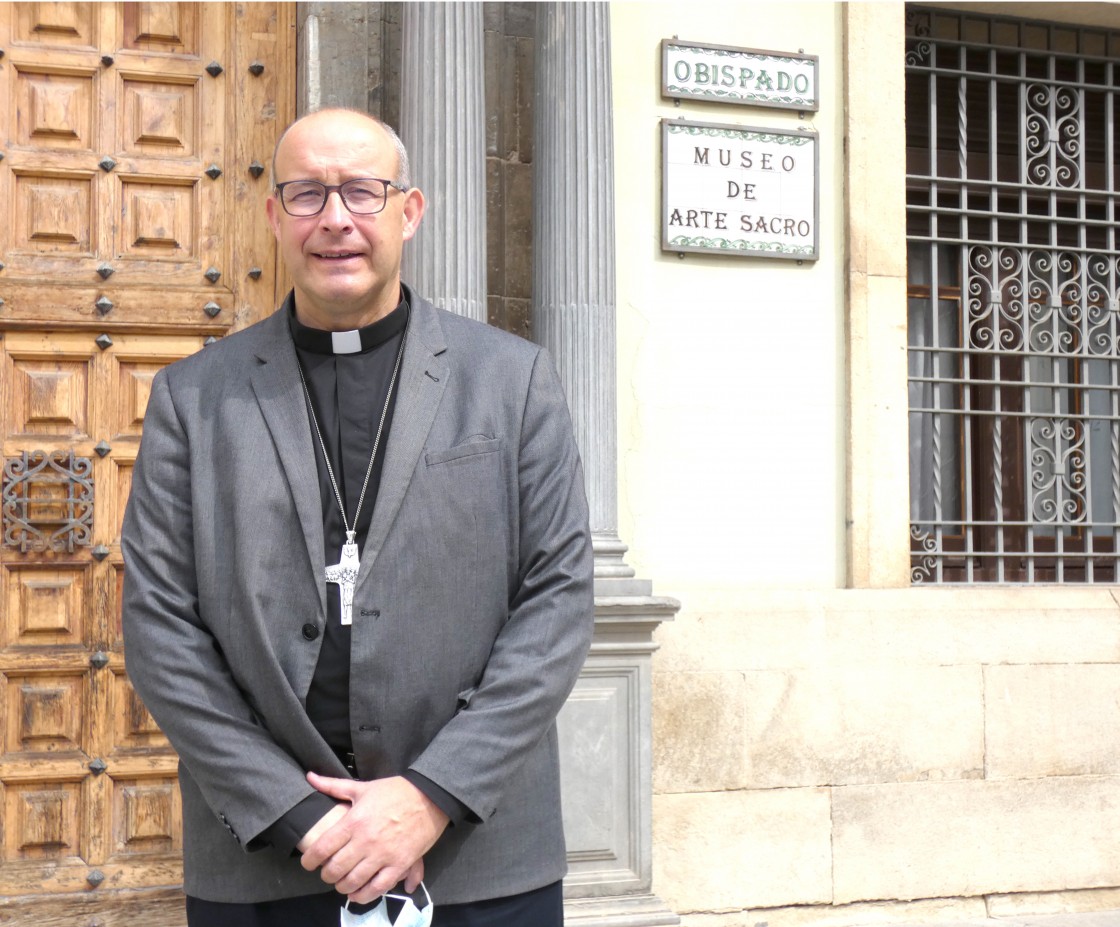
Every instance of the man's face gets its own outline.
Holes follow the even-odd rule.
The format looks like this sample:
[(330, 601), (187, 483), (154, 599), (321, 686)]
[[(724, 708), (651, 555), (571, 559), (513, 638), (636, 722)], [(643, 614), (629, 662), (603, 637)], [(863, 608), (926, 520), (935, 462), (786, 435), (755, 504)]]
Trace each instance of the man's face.
[[(310, 217), (288, 216), (273, 192), (267, 203), (267, 213), (284, 262), (295, 283), (297, 313), (303, 323), (329, 330), (344, 330), (371, 323), (398, 305), (402, 244), (414, 235), (424, 210), (424, 197), (416, 188), (406, 193), (389, 187), (385, 208), (375, 215), (351, 215), (336, 192), (331, 193), (321, 213)], [(305, 118), (290, 129), (276, 154), (276, 183), (312, 179), (331, 186), (356, 178), (396, 179), (398, 160), (394, 145), (379, 125), (355, 113), (325, 112)]]

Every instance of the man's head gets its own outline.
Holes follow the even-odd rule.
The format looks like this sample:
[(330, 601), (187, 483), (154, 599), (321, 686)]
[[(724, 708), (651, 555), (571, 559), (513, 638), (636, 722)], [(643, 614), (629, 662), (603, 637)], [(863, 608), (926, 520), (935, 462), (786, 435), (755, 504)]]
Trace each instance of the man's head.
[[(407, 153), (395, 134), (375, 118), (356, 111), (332, 109), (306, 115), (288, 127), (278, 143), (273, 160), (273, 189), (265, 207), (284, 262), (295, 283), (297, 313), (303, 323), (330, 330), (345, 330), (371, 323), (398, 305), (402, 244), (414, 236), (426, 205), (422, 193), (409, 185)], [(290, 215), (281, 201), (276, 185), (297, 181), (316, 181), (329, 186), (361, 178), (386, 179), (408, 189), (387, 186), (383, 210), (373, 214), (355, 214), (346, 207), (338, 190), (330, 193), (320, 213), (310, 216)]]

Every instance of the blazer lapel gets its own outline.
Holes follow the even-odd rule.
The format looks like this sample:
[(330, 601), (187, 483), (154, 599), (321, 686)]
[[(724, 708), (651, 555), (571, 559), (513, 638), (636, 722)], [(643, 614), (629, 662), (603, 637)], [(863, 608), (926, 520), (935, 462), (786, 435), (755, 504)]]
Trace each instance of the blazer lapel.
[[(311, 440), (311, 429), (302, 388), (296, 353), (287, 329), (287, 300), (266, 324), (264, 340), (256, 354), (257, 366), (251, 373), (251, 382), (263, 415), (273, 438), (303, 532), (304, 539), (314, 576), (322, 575), (324, 541), (315, 453)], [(326, 612), (325, 583), (318, 583), (321, 614)]]
[(358, 584), (369, 574), (402, 503), (438, 409), (448, 378), (449, 368), (442, 356), (446, 345), (435, 307), (409, 290), (411, 315), (398, 384), (399, 389), (376, 502), (370, 527), (363, 547)]

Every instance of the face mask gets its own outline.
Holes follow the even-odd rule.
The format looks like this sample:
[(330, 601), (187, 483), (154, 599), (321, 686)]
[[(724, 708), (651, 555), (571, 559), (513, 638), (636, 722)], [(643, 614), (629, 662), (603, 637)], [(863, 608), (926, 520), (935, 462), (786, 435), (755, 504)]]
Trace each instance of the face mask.
[[(349, 900), (340, 912), (340, 927), (431, 927), (434, 907), (425, 885), (421, 882), (420, 887), (423, 891), (426, 901), (424, 907), (418, 909), (413, 899), (405, 895), (389, 894), (382, 896), (382, 902), (364, 914), (357, 914), (349, 911)], [(389, 920), (388, 906), (384, 901), (388, 897), (402, 902), (403, 906), (394, 922)]]

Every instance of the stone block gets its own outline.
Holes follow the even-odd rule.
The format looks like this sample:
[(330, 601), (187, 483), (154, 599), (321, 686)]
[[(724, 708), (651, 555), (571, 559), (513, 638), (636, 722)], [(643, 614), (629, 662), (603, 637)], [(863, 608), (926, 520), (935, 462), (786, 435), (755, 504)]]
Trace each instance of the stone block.
[(517, 75), (515, 109), (517, 133), (514, 140), (516, 157), (521, 163), (530, 164), (533, 160), (534, 122), (533, 107), (535, 92), (535, 54), (536, 46), (533, 38), (518, 38), (515, 42), (514, 53), (517, 66)]
[(743, 673), (669, 673), (659, 676), (653, 688), (653, 766), (654, 790), (660, 792), (708, 791), (741, 788), (747, 780), (744, 728), (745, 689)]
[(487, 320), (489, 324), (510, 332), (531, 341), (531, 316), (532, 308), (530, 300), (517, 300), (492, 295), (487, 297)]
[(505, 296), (504, 250), (505, 230), (503, 203), (503, 185), (504, 163), (496, 158), (487, 156), (486, 160), (487, 250), (487, 293), (496, 296)]
[(972, 778), (982, 778), (984, 769), (983, 681), (981, 667), (916, 667), (891, 665), (746, 673), (746, 737), (750, 788), (767, 788)]
[[(1065, 914), (1080, 914), (1092, 912), (1120, 912), (1120, 888), (1103, 889), (1047, 893), (1024, 893), (1008, 895), (992, 895), (987, 898), (988, 913), (991, 917), (1000, 918), (1023, 916), (1047, 916)], [(1120, 924), (1120, 915), (1115, 922)]]
[(504, 314), (503, 301), (501, 297), (491, 296), (487, 296), (487, 323), (498, 328), (504, 328)]
[(532, 340), (532, 305), (529, 299), (504, 299), (506, 320), (505, 329), (528, 340)]
[(906, 277), (905, 251), (897, 246), (896, 230), (905, 226), (905, 165), (896, 153), (905, 148), (904, 63), (904, 11), (895, 4), (862, 3), (845, 5), (848, 72), (845, 105), (848, 158), (849, 267), (867, 274)]
[(995, 666), (986, 668), (987, 752), (988, 778), (1034, 778), (1051, 776), (1120, 775), (1120, 741), (1116, 733), (1120, 728), (1120, 665), (1094, 664)]
[[(1120, 920), (1120, 912), (1112, 911), (1097, 912), (1021, 917), (1015, 918), (1014, 927), (1116, 927)], [(975, 925), (966, 925), (966, 927), (991, 927), (991, 921)]]
[(486, 137), (487, 154), (507, 160), (518, 160), (527, 163), (531, 158), (533, 124), (532, 109), (534, 80), (535, 10), (531, 4), (509, 3), (505, 4), (485, 3), (484, 8), (484, 26)]
[(894, 590), (751, 591), (708, 584), (676, 584), (672, 593), (686, 604), (675, 622), (661, 626), (656, 635), (662, 649), (655, 655), (655, 670), (730, 670), (838, 667), (874, 664), (931, 665), (1062, 663), (1120, 663), (1120, 608), (1109, 590), (1065, 587), (917, 588)]
[(379, 5), (356, 2), (312, 3), (306, 5), (303, 12), (316, 18), (317, 46), (311, 43), (305, 19), (301, 17), (301, 46), (309, 64), (319, 76), (315, 88), (307, 85), (305, 69), (300, 74), (301, 93), (300, 111), (331, 106), (365, 108), (368, 102), (371, 69), (370, 51), (380, 45)]
[(908, 427), (906, 281), (904, 277), (877, 277), (851, 272), (848, 282), (849, 417), (847, 519), (849, 550), (849, 585), (864, 588), (906, 587), (912, 582), (909, 548), (895, 541), (909, 534), (909, 456)]
[(832, 836), (835, 901), (839, 903), (888, 898), (903, 899), (977, 896), (994, 892), (1059, 891), (1116, 886), (1120, 881), (1120, 777), (1078, 777), (1022, 781), (968, 781), (840, 787), (832, 790)]
[(501, 2), (484, 2), (482, 5), (484, 30), (501, 33), (505, 31), (506, 8), (512, 4)]
[(382, 10), (381, 41), (382, 50), (381, 57), (383, 65), (381, 77), (382, 83), (382, 101), (381, 118), (397, 129), (400, 129), (401, 66), (402, 50), (401, 3), (381, 3)]
[(516, 160), (518, 115), (517, 108), (519, 72), (516, 52), (518, 40), (514, 37), (502, 35), (501, 55), (496, 63), (495, 74), (499, 94), (504, 111), (500, 133), (497, 140), (497, 152), (503, 159)]
[(488, 157), (504, 158), (505, 154), (501, 142), (503, 125), (508, 102), (504, 96), (500, 79), (503, 68), (504, 51), (507, 41), (504, 35), (487, 28), (484, 34), (484, 93), (486, 153)]
[(527, 2), (509, 2), (501, 5), (506, 6), (505, 29), (507, 35), (532, 38), (535, 32), (538, 4)]
[(380, 3), (369, 3), (365, 26), (366, 34), (366, 66), (367, 112), (380, 117), (382, 98), (381, 94), (382, 74), (384, 66), (382, 55), (384, 40), (384, 27)]
[(897, 927), (902, 924), (942, 925), (957, 924), (967, 921), (984, 923), (987, 919), (985, 900), (981, 898), (968, 899), (937, 899), (915, 902), (884, 902), (843, 905), (811, 905), (747, 910), (717, 914), (685, 914), (681, 920), (681, 927), (876, 927)]
[(827, 903), (831, 900), (829, 794), (825, 789), (787, 789), (655, 796), (653, 804), (654, 890), (677, 913), (730, 911), (756, 907)]
[(532, 295), (533, 189), (531, 166), (512, 162), (504, 166), (503, 190), (505, 286), (503, 295), (517, 299), (530, 299)]

